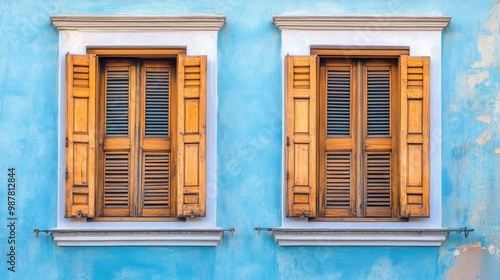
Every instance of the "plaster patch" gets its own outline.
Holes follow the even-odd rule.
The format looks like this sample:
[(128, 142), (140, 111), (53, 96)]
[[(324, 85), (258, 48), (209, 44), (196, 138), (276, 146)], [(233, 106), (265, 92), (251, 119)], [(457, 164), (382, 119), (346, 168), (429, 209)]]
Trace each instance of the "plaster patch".
[(483, 258), (481, 244), (479, 242), (472, 244), (467, 244), (460, 247), (461, 253), (455, 264), (455, 266), (450, 269), (447, 274), (447, 279), (477, 279), (480, 275), (481, 264)]
[(480, 35), (478, 41), (478, 50), (481, 56), (481, 60), (474, 63), (473, 66), (475, 68), (480, 68), (482, 67), (487, 68), (494, 67), (497, 62), (498, 53), (497, 42), (499, 40), (497, 34), (491, 35)]
[(397, 271), (399, 271), (399, 267), (395, 267), (392, 263), (390, 259), (386, 258), (381, 258), (376, 261), (371, 268), (369, 273), (366, 277), (362, 277), (362, 278), (367, 279), (396, 279), (400, 276)]
[(476, 86), (482, 83), (487, 79), (489, 78), (489, 72), (487, 71), (480, 71), (475, 74), (471, 74), (467, 73), (466, 75), (462, 75), (460, 79), (464, 93), (465, 96), (470, 98), (474, 96), (476, 92), (475, 89)]
[(460, 255), (460, 251), (458, 249), (454, 251), (454, 256), (459, 256)]
[(498, 66), (499, 61), (498, 58), (500, 54), (500, 48), (498, 47), (500, 44), (499, 28), (500, 26), (500, 1), (493, 1), (494, 5), (489, 13), (491, 16), (488, 23), (486, 25), (489, 30), (492, 34), (482, 35), (479, 36), (478, 45), (478, 49), (481, 56), (481, 61), (478, 61), (472, 66), (476, 68), (485, 67), (487, 68)]
[(491, 22), (490, 23), (488, 26), (489, 30), (493, 33), (496, 31), (497, 31), (500, 26), (500, 21), (497, 19), (496, 19)]
[(500, 147), (499, 147), (495, 149), (494, 152), (496, 154), (500, 154)]
[(494, 17), (490, 22), (488, 25), (489, 30), (493, 33), (494, 33), (499, 30), (500, 24), (500, 2), (496, 1), (494, 6), (493, 7), (490, 11), (490, 15), (494, 16)]
[(492, 138), (491, 133), (490, 131), (484, 131), (479, 138), (476, 139), (476, 143), (480, 145), (484, 145), (490, 141), (491, 141)]
[(492, 119), (488, 116), (480, 116), (476, 118), (476, 119), (485, 123), (490, 124), (491, 120)]
[[(475, 87), (476, 86), (482, 83), (489, 78), (489, 72), (487, 71), (482, 71), (474, 75), (469, 76), (467, 80), (468, 86), (470, 89), (474, 89)], [(485, 84), (488, 85), (488, 83)]]
[(494, 245), (490, 245), (489, 247), (488, 245), (488, 252), (493, 255), (494, 253), (495, 255), (495, 246)]

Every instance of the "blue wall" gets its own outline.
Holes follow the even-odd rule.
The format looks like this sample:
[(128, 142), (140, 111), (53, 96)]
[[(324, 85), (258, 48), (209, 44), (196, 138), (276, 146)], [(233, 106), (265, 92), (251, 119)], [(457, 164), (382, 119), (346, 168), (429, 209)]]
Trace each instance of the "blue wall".
[[(15, 166), (17, 175), (17, 273), (7, 272), (7, 227), (0, 228), (0, 279), (29, 279), (35, 277), (42, 279), (86, 279), (95, 278), (118, 279), (171, 279), (175, 278), (224, 279), (340, 279), (408, 279), (467, 278), (494, 279), (500, 275), (500, 191), (500, 72), (500, 2), (496, 0), (430, 0), (408, 1), (391, 0), (281, 1), (258, 0), (194, 1), (111, 1), (47, 1), (4, 1), (0, 8), (0, 221), (6, 221), (6, 202), (7, 168)], [(265, 233), (257, 234), (252, 228), (256, 226), (281, 226), (281, 192), (282, 86), (279, 30), (272, 25), (272, 16), (291, 14), (326, 15), (443, 15), (452, 17), (452, 21), (443, 34), (442, 112), (443, 126), (442, 153), (443, 227), (471, 226), (477, 230), (467, 238), (453, 233), (440, 248), (335, 248), (281, 248)], [(58, 248), (49, 236), (43, 234), (36, 240), (33, 228), (52, 228), (56, 226), (57, 167), (57, 70), (58, 32), (51, 24), (49, 17), (58, 14), (186, 15), (199, 14), (215, 14), (226, 16), (226, 24), (219, 33), (218, 54), (218, 189), (217, 226), (237, 229), (235, 237), (227, 235), (217, 248), (166, 247), (106, 248)]]

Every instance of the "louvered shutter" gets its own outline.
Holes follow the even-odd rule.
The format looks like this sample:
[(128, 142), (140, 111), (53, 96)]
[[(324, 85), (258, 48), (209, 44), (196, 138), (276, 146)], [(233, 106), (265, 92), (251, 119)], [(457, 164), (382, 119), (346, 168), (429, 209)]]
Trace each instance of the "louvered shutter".
[(301, 216), (308, 217), (316, 217), (317, 162), (316, 111), (316, 94), (316, 55), (311, 56), (286, 56), (286, 165), (287, 173), (286, 177), (287, 191), (287, 217), (293, 217)]
[(65, 210), (65, 217), (94, 217), (95, 206), (95, 192), (96, 136), (96, 55), (74, 55), (66, 54), (66, 84), (67, 88), (66, 129), (66, 165)]
[(364, 124), (366, 124), (364, 136), (363, 151), (363, 173), (365, 192), (364, 190), (365, 217), (391, 217), (393, 212), (393, 183), (391, 174), (393, 165), (392, 136), (391, 130), (394, 131), (391, 125), (391, 100), (396, 91), (394, 86), (397, 73), (393, 65), (382, 62), (367, 61), (364, 70), (366, 94), (364, 95), (365, 101), (365, 117)]
[(177, 153), (177, 202), (178, 206), (177, 213), (178, 217), (206, 216), (205, 204), (206, 182), (206, 69), (207, 65), (206, 56), (191, 56), (179, 55), (177, 63), (177, 79), (178, 83), (177, 112), (177, 129), (178, 131), (176, 147)]
[(400, 126), (399, 164), (400, 170), (400, 193), (401, 217), (430, 217), (429, 200), (429, 191), (430, 186), (429, 177), (430, 168), (429, 165), (430, 101), (429, 65), (430, 61), (429, 57), (414, 57), (402, 56), (400, 62), (401, 92), (400, 111), (401, 115)]
[(321, 68), (320, 72), (322, 76), (320, 94), (320, 131), (320, 148), (319, 159), (321, 171), (319, 175), (321, 184), (320, 205), (321, 216), (330, 217), (348, 217), (354, 215), (355, 203), (355, 156), (355, 114), (352, 109), (356, 99), (353, 88), (356, 80), (354, 67), (351, 61), (335, 61), (335, 63)]
[(143, 94), (144, 105), (141, 120), (144, 128), (141, 134), (142, 160), (142, 176), (139, 211), (139, 216), (170, 216), (172, 203), (171, 164), (171, 132), (170, 119), (171, 89), (171, 65), (169, 61), (162, 61), (150, 60), (144, 62), (141, 72), (141, 79), (144, 83), (142, 86), (141, 94)]
[(136, 159), (134, 151), (135, 128), (135, 94), (132, 94), (136, 87), (136, 71), (133, 60), (124, 60), (107, 62), (104, 68), (104, 92), (102, 106), (101, 124), (103, 125), (103, 140), (102, 150), (99, 155), (103, 166), (102, 180), (99, 180), (100, 188), (99, 188), (102, 206), (103, 216), (129, 216), (133, 211), (133, 207), (135, 176), (135, 163)]

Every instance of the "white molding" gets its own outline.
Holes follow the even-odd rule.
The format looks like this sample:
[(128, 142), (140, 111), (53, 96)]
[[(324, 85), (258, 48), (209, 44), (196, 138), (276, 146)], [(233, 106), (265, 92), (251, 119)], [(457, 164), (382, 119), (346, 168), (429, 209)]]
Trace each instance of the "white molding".
[[(174, 231), (179, 234), (195, 229), (205, 229), (209, 230), (216, 229), (217, 205), (217, 87), (217, 44), (218, 32), (214, 30), (205, 31), (151, 30), (128, 32), (120, 28), (119, 30), (103, 31), (64, 30), (59, 32), (58, 109), (58, 185), (57, 230), (78, 230), (84, 233), (88, 231), (97, 231), (101, 233), (107, 230), (132, 230), (133, 232), (155, 230), (159, 230), (163, 232)], [(65, 184), (64, 180), (65, 146), (64, 142), (65, 128), (65, 90), (66, 86), (65, 75), (65, 53), (78, 54), (85, 54), (88, 47), (98, 47), (107, 48), (122, 47), (145, 48), (160, 48), (185, 47), (187, 55), (207, 55), (207, 105), (206, 118), (207, 122), (206, 161), (207, 176), (206, 181), (206, 217), (188, 218), (184, 221), (158, 222), (88, 222), (84, 219), (64, 218), (64, 212)], [(168, 242), (154, 241), (156, 237), (151, 241), (134, 241), (134, 244), (157, 244), (168, 245)], [(104, 245), (121, 244), (120, 242), (113, 242), (104, 240)], [(191, 244), (193, 241), (185, 241)]]
[(219, 31), (225, 22), (225, 17), (221, 16), (82, 16), (60, 15), (50, 17), (53, 25), (60, 31), (65, 31), (69, 30), (78, 31), (115, 31), (119, 32), (130, 31), (163, 31), (167, 30), (172, 31)]
[(51, 233), (57, 246), (217, 246), (220, 242), (224, 234), (223, 230), (219, 229), (207, 230), (209, 229), (197, 230), (190, 229), (180, 230), (103, 230), (105, 229), (95, 230), (67, 229), (52, 229)]
[[(282, 228), (299, 228), (307, 230), (326, 229), (398, 229), (402, 230), (425, 229), (442, 229), (442, 186), (441, 169), (441, 75), (442, 31), (438, 30), (416, 31), (409, 30), (397, 31), (363, 29), (354, 31), (346, 30), (296, 30), (286, 29), (281, 31), (282, 66), (287, 55), (310, 55), (311, 46), (328, 46), (340, 48), (378, 48), (382, 47), (403, 48), (409, 48), (411, 56), (430, 56), (431, 85), (430, 116), (431, 120), (430, 132), (430, 218), (410, 218), (408, 222), (313, 222), (305, 218), (286, 218), (286, 191), (285, 142), (286, 135), (282, 135), (283, 139), (282, 144)], [(282, 67), (282, 76), (285, 81), (285, 69)], [(285, 130), (285, 120), (283, 120), (281, 129)], [(283, 84), (282, 99), (285, 95), (285, 89)], [(284, 104), (282, 108), (283, 115), (285, 115), (285, 109)]]
[(362, 30), (395, 31), (441, 31), (447, 26), (452, 17), (437, 16), (433, 17), (396, 16), (392, 17), (382, 16), (274, 16), (273, 23), (281, 30), (321, 30), (344, 31)]
[(355, 230), (349, 229), (284, 229), (273, 229), (272, 232), (273, 237), (280, 246), (440, 246), (445, 241), (449, 231), (445, 229), (415, 229), (411, 230), (385, 229), (359, 229)]

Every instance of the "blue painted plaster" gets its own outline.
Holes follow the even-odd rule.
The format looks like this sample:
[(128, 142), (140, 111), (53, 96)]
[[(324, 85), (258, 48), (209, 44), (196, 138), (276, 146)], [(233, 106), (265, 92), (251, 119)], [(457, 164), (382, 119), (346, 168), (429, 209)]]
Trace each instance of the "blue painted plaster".
[[(5, 228), (0, 231), (0, 279), (17, 279), (221, 279), (437, 279), (467, 275), (484, 279), (496, 279), (500, 273), (500, 193), (497, 189), (500, 185), (500, 2), (493, 0), (428, 0), (412, 1), (382, 0), (252, 1), (237, 0), (215, 1), (78, 1), (62, 0), (50, 2), (27, 0), (23, 1), (4, 1), (0, 8), (0, 184), (0, 197), (6, 197), (7, 167), (16, 167), (18, 184), (17, 273), (8, 272), (4, 261), (7, 248)], [(443, 227), (472, 226), (477, 230), (467, 238), (452, 234), (441, 248), (283, 248), (274, 243), (267, 233), (257, 234), (252, 228), (256, 226), (272, 227), (281, 225), (281, 212), (282, 66), (280, 55), (280, 33), (271, 23), (274, 15), (443, 15), (452, 17), (451, 25), (443, 32), (442, 97), (442, 151)], [(60, 248), (47, 236), (34, 237), (33, 228), (51, 228), (56, 225), (57, 167), (57, 67), (58, 33), (48, 18), (56, 14), (158, 15), (218, 14), (226, 17), (227, 23), (219, 33), (218, 52), (218, 184), (217, 225), (223, 228), (236, 227), (235, 237), (226, 236), (218, 248)], [(6, 221), (5, 199), (0, 200), (0, 221)]]

